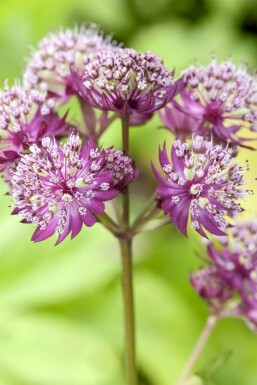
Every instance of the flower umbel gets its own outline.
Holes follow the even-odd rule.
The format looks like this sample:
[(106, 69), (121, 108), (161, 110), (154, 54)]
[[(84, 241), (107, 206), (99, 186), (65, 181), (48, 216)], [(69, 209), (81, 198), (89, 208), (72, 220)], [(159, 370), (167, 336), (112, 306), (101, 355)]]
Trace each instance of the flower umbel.
[(31, 57), (28, 61), (27, 69), (24, 74), (24, 83), (30, 88), (37, 86), (49, 91), (56, 97), (66, 100), (72, 95), (76, 93), (76, 86), (71, 78), (70, 67), (72, 65), (76, 71), (81, 72), (85, 64), (94, 57), (97, 52), (107, 49), (109, 50), (117, 48), (117, 43), (109, 36), (104, 36), (94, 24), (88, 26), (83, 26), (79, 29), (67, 29), (63, 31), (55, 31), (51, 32), (39, 42), (38, 49), (33, 52)]
[(136, 113), (143, 114), (149, 114), (163, 107), (168, 101), (172, 99), (182, 86), (182, 79), (174, 83), (173, 72), (169, 72), (163, 65), (159, 57), (150, 52), (143, 53), (139, 53), (132, 49), (120, 49), (113, 51), (102, 51), (94, 56), (96, 57), (85, 66), (83, 76), (79, 78), (74, 72), (73, 76), (77, 82), (79, 91), (84, 98), (94, 107), (104, 110), (115, 111), (123, 115), (127, 114), (132, 115)]
[(231, 229), (231, 233), (222, 239), (222, 244), (218, 244), (218, 239), (213, 242), (209, 242), (207, 249), (207, 261), (209, 266), (201, 269), (191, 274), (190, 280), (193, 287), (206, 301), (210, 308), (215, 311), (222, 311), (225, 316), (239, 316), (244, 318), (251, 327), (257, 328), (257, 242), (256, 237), (257, 219), (251, 219), (246, 221), (237, 223)]
[(176, 104), (184, 113), (196, 119), (201, 123), (201, 127), (205, 132), (206, 137), (214, 136), (217, 141), (226, 143), (229, 142), (233, 145), (244, 146), (245, 141), (253, 139), (239, 136), (238, 132), (241, 128), (245, 128), (255, 132), (257, 131), (257, 80), (255, 75), (250, 75), (246, 68), (236, 68), (234, 64), (229, 61), (218, 64), (214, 58), (208, 66), (191, 67), (184, 72), (184, 80), (186, 84), (186, 88), (181, 95), (181, 101)]
[(67, 126), (65, 122), (65, 116), (60, 119), (54, 110), (55, 104), (53, 99), (48, 99), (45, 92), (40, 92), (36, 90), (24, 90), (20, 85), (16, 85), (10, 88), (6, 87), (3, 91), (0, 91), (0, 170), (3, 171), (9, 163), (20, 157), (20, 153), (27, 149), (31, 144), (39, 142), (43, 138), (48, 135), (59, 135)]
[(224, 303), (228, 300), (233, 297), (234, 293), (232, 287), (219, 276), (219, 271), (217, 266), (210, 265), (212, 266), (205, 268), (201, 268), (195, 272), (190, 274), (190, 280), (192, 285), (199, 295), (205, 299), (213, 308), (218, 307)]
[(245, 195), (247, 191), (241, 188), (244, 182), (243, 174), (247, 171), (233, 162), (231, 149), (216, 145), (200, 136), (193, 136), (191, 147), (186, 143), (181, 143), (178, 139), (173, 143), (171, 154), (171, 160), (168, 158), (165, 146), (159, 151), (159, 158), (161, 166), (165, 176), (163, 176), (153, 167), (154, 173), (161, 185), (157, 188), (158, 199), (165, 214), (170, 214), (171, 220), (178, 229), (185, 235), (187, 235), (187, 228), (188, 218), (191, 218), (191, 225), (202, 237), (207, 237), (203, 227), (210, 233), (222, 236), (229, 225), (225, 217), (233, 217), (241, 211), (241, 207), (237, 200)]
[[(118, 183), (124, 184), (133, 179), (129, 176), (133, 170), (122, 167), (123, 173), (116, 171), (115, 160), (113, 164), (109, 157), (113, 150), (109, 150), (106, 155), (104, 150), (96, 148), (93, 142), (81, 143), (78, 135), (72, 134), (68, 137), (67, 143), (62, 146), (55, 139), (48, 137), (43, 139), (42, 144), (43, 149), (34, 144), (30, 148), (31, 153), (22, 157), (13, 176), (13, 196), (15, 204), (14, 214), (20, 214), (25, 223), (34, 223), (37, 227), (31, 239), (36, 242), (41, 241), (56, 233), (58, 237), (56, 244), (60, 243), (71, 231), (71, 238), (75, 237), (81, 230), (83, 223), (87, 226), (92, 226), (96, 221), (96, 215), (102, 215), (105, 207), (103, 202), (113, 199), (118, 193)], [(130, 158), (119, 155), (120, 160), (126, 165), (131, 165)], [(121, 178), (117, 181), (117, 172)]]

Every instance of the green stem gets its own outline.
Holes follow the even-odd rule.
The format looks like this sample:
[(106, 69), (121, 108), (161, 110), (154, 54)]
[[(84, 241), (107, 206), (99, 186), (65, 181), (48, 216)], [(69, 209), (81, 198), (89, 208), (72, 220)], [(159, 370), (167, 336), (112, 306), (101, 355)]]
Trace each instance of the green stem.
[(102, 215), (97, 216), (98, 222), (99, 222), (115, 236), (118, 237), (123, 233), (122, 229), (117, 225), (107, 213), (103, 213)]
[(120, 244), (122, 264), (122, 282), (123, 294), (124, 308), (125, 330), (125, 360), (127, 376), (127, 381), (128, 385), (137, 385), (136, 353), (135, 329), (134, 312), (133, 285), (133, 271), (132, 256), (132, 244), (131, 240), (127, 241), (120, 240)]
[[(129, 228), (130, 221), (129, 214), (130, 210), (129, 191), (128, 187), (126, 187), (124, 192), (123, 195), (123, 211), (122, 220), (123, 226), (125, 230)], [(125, 152), (127, 156), (129, 153), (129, 115), (127, 115), (121, 118), (122, 124), (122, 148), (124, 152)]]
[(137, 217), (134, 221), (132, 227), (135, 228), (142, 223), (145, 217), (149, 214), (149, 210), (154, 209), (156, 208), (156, 204), (155, 200), (156, 196), (156, 192), (155, 191), (147, 201), (144, 207)]
[(207, 320), (203, 330), (190, 356), (176, 384), (177, 385), (183, 385), (188, 378), (195, 364), (199, 357), (209, 338), (213, 329), (216, 324), (218, 320), (218, 316), (216, 315), (210, 315)]
[[(122, 215), (122, 225), (124, 232), (123, 236), (120, 240), (120, 244), (122, 265), (122, 283), (123, 293), (124, 311), (125, 333), (125, 360), (127, 376), (127, 381), (128, 385), (138, 385), (136, 362), (136, 352), (135, 329), (134, 311), (133, 288), (133, 271), (132, 248), (132, 238), (130, 234), (130, 207), (129, 190), (127, 186), (122, 196), (122, 204), (123, 208)], [(129, 115), (121, 118), (122, 124), (122, 149), (128, 156), (129, 152)]]

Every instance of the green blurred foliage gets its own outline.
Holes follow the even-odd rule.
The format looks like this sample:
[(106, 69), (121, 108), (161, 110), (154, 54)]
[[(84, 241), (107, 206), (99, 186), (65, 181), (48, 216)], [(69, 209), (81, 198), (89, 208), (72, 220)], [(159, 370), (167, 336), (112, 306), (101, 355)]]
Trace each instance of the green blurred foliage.
[[(0, 385), (120, 385), (124, 384), (122, 356), (123, 342), (122, 310), (118, 248), (114, 239), (98, 225), (84, 230), (71, 242), (67, 240), (55, 249), (53, 238), (41, 244), (33, 244), (29, 241), (32, 231), (31, 226), (19, 225), (17, 217), (10, 216), (11, 201), (1, 184), (0, 254)], [(213, 50), (221, 60), (231, 56), (236, 62), (247, 61), (252, 69), (257, 64), (257, 3), (250, 0), (185, 0), (180, 2), (169, 0), (0, 0), (0, 50), (1, 54), (0, 71), (1, 80), (20, 77), (25, 66), (25, 58), (29, 56), (29, 46), (34, 45), (50, 29), (75, 25), (88, 21), (98, 23), (107, 33), (112, 32), (116, 39), (139, 50), (152, 50), (160, 55), (168, 67), (180, 71), (194, 61), (207, 63)], [(200, 241), (192, 235), (187, 241), (170, 226), (139, 235), (135, 243), (135, 288), (137, 317), (138, 355), (141, 385), (173, 385), (205, 321), (207, 309), (190, 287), (187, 276), (199, 263), (195, 255)], [(229, 350), (233, 353), (230, 359), (214, 376), (214, 384), (256, 385), (257, 371), (256, 366), (257, 338), (240, 320), (227, 320), (219, 323), (197, 366), (199, 370), (214, 358)], [(134, 184), (131, 201), (135, 215), (155, 185), (150, 173), (149, 158), (156, 159), (158, 145), (165, 139), (171, 145), (172, 137), (160, 128), (160, 122), (157, 116), (144, 127), (131, 130), (133, 156), (141, 169), (141, 178)], [(119, 124), (115, 123), (102, 139), (107, 145), (120, 143)], [(253, 179), (256, 174), (256, 153), (242, 152), (242, 159), (249, 158), (251, 166), (250, 185), (256, 190)], [(257, 215), (255, 196), (244, 202), (252, 215)], [(189, 383), (202, 383), (198, 376), (193, 376)]]

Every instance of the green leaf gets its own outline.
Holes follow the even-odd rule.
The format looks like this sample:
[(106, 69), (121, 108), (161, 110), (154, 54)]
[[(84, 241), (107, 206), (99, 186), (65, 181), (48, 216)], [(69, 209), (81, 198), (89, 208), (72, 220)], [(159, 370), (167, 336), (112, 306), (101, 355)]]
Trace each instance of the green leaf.
[(0, 340), (0, 373), (7, 373), (12, 377), (20, 380), (22, 384), (53, 385), (57, 384), (68, 385), (111, 385), (115, 384), (120, 375), (121, 370), (119, 360), (113, 348), (94, 333), (85, 324), (82, 328), (58, 318), (44, 316), (26, 315), (9, 315), (1, 317)]

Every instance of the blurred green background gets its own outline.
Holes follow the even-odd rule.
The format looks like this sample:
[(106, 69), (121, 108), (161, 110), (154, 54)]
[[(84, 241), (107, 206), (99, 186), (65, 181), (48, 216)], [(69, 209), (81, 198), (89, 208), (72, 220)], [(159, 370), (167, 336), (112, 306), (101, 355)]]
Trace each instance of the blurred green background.
[[(10, 198), (5, 195), (5, 187), (1, 183), (0, 252), (0, 385), (124, 385), (122, 353), (123, 342), (122, 309), (120, 283), (120, 264), (117, 244), (110, 234), (98, 225), (90, 229), (85, 228), (72, 242), (67, 240), (57, 247), (53, 247), (54, 239), (38, 244), (31, 244), (32, 227), (19, 224), (17, 217), (10, 216)], [(104, 31), (113, 33), (116, 39), (139, 50), (152, 50), (161, 56), (168, 67), (179, 71), (195, 61), (208, 63), (212, 51), (216, 51), (218, 59), (226, 59), (231, 56), (236, 62), (245, 61), (253, 68), (257, 65), (257, 2), (248, 0), (104, 0), (0, 0), (0, 78), (12, 80), (21, 76), (29, 50), (49, 29), (70, 26), (87, 21), (98, 23)], [(189, 286), (188, 273), (200, 264), (195, 255), (198, 245), (193, 233), (188, 241), (170, 226), (140, 235), (135, 241), (135, 287), (138, 335), (138, 356), (141, 385), (173, 385), (204, 324), (207, 314), (206, 307)], [(228, 351), (232, 352), (230, 359), (214, 376), (212, 384), (257, 385), (257, 337), (240, 320), (225, 320), (218, 325), (198, 364), (198, 369)], [(141, 178), (134, 184), (132, 196), (134, 214), (155, 186), (150, 171), (149, 158), (155, 159), (158, 145), (166, 138), (170, 145), (173, 137), (159, 128), (160, 122), (156, 116), (147, 126), (131, 130), (133, 155), (141, 169)], [(106, 145), (119, 142), (119, 127), (115, 124), (103, 138)], [(255, 153), (241, 152), (241, 158), (249, 158), (251, 167), (250, 182), (257, 174)], [(250, 197), (245, 201), (246, 214), (257, 215), (256, 197)]]

